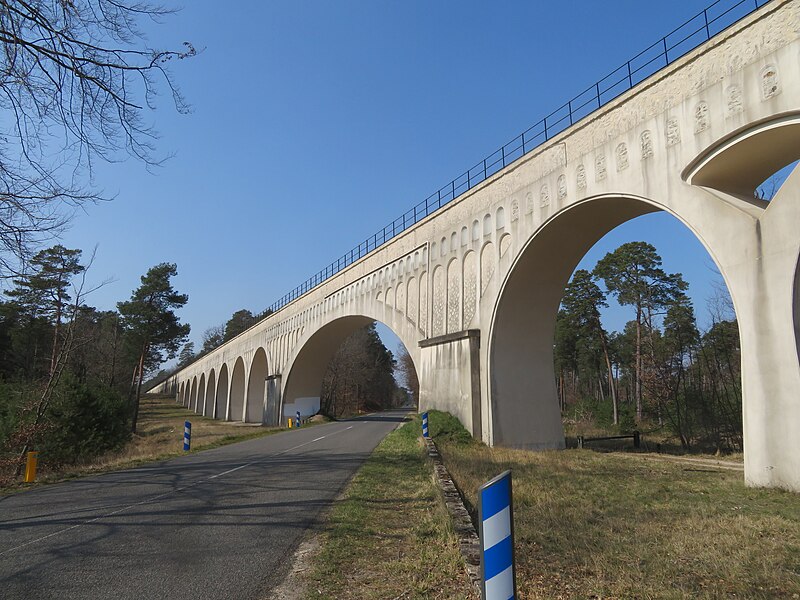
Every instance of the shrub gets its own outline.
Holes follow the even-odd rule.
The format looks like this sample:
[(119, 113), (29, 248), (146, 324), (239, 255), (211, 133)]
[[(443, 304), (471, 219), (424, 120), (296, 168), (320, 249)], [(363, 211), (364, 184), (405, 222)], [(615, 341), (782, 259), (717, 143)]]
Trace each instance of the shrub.
[(70, 377), (65, 377), (59, 386), (48, 415), (50, 430), (41, 441), (40, 446), (43, 459), (56, 463), (67, 463), (88, 459), (101, 453), (121, 447), (130, 438), (129, 407), (124, 397), (115, 390), (103, 385), (80, 383)]
[(458, 444), (471, 444), (476, 442), (470, 433), (464, 428), (459, 419), (449, 413), (433, 410), (429, 411), (429, 433), (434, 440)]

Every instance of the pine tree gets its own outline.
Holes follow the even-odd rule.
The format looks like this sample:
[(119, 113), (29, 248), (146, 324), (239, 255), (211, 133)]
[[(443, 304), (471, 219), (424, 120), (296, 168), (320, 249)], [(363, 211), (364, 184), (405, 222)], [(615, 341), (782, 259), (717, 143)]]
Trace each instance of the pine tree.
[(594, 270), (595, 276), (603, 280), (609, 293), (616, 295), (620, 304), (634, 306), (636, 313), (635, 377), (636, 421), (641, 421), (643, 414), (642, 391), (643, 361), (642, 352), (642, 340), (643, 326), (647, 325), (652, 331), (652, 317), (656, 312), (664, 309), (681, 298), (687, 286), (680, 274), (666, 274), (661, 267), (662, 261), (654, 246), (645, 242), (629, 242), (609, 253), (598, 262)]
[(53, 327), (49, 373), (52, 374), (56, 364), (56, 357), (59, 344), (64, 312), (72, 299), (68, 290), (73, 278), (84, 271), (85, 267), (80, 264), (81, 250), (68, 249), (61, 245), (57, 245), (37, 253), (29, 262), (33, 273), (13, 279), (16, 287), (6, 293), (33, 318), (43, 317), (49, 320)]
[(603, 292), (596, 284), (592, 275), (588, 270), (580, 269), (574, 273), (571, 281), (566, 288), (562, 303), (563, 311), (571, 321), (576, 334), (599, 340), (606, 368), (609, 391), (612, 399), (613, 415), (613, 423), (618, 425), (618, 402), (608, 344), (608, 336), (601, 323), (600, 316), (600, 308), (608, 306)]
[(184, 343), (190, 331), (189, 324), (181, 324), (174, 310), (185, 306), (189, 296), (176, 292), (169, 279), (177, 275), (177, 265), (169, 263), (162, 263), (151, 268), (141, 279), (141, 286), (134, 291), (130, 300), (117, 305), (129, 343), (138, 355), (137, 365), (134, 370), (131, 389), (132, 401), (132, 431), (136, 433), (141, 386), (145, 373), (162, 362), (165, 358), (174, 358), (181, 344)]
[(227, 322), (225, 325), (223, 342), (224, 340), (226, 342), (243, 332), (256, 323), (256, 318), (248, 309), (242, 309), (235, 312)]

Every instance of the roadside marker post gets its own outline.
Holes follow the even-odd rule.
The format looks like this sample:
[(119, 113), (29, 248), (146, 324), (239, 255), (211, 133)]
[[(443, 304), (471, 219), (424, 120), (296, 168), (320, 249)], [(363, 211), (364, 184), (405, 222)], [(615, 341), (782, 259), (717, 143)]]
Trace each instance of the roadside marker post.
[(424, 412), (423, 414), (422, 412), (422, 432), (423, 438), (429, 438), (428, 421), (428, 412)]
[(191, 422), (187, 420), (184, 425), (184, 436), (183, 451), (190, 451), (191, 439)]
[(27, 453), (27, 459), (24, 480), (25, 483), (32, 483), (35, 481), (38, 462), (38, 451), (32, 451)]
[(481, 558), (481, 582), (482, 600), (512, 600), (517, 597), (515, 575), (512, 494), (512, 485), (511, 470), (504, 472), (481, 486), (478, 492)]

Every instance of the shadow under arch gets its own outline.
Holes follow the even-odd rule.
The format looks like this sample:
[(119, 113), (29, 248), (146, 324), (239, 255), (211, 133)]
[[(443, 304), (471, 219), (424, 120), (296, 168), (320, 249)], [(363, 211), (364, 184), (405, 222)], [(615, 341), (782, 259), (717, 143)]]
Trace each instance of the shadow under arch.
[(230, 398), (227, 420), (232, 421), (243, 421), (245, 416), (243, 413), (244, 409), (246, 385), (245, 370), (245, 366), (243, 356), (238, 356), (234, 363), (230, 379), (230, 388), (229, 392)]
[(215, 369), (212, 368), (209, 373), (207, 381), (207, 388), (205, 398), (205, 402), (202, 415), (213, 417), (214, 406), (215, 400), (214, 395), (216, 388)]
[(266, 394), (266, 379), (268, 372), (268, 366), (266, 353), (263, 347), (259, 347), (254, 354), (250, 368), (248, 380), (245, 417), (244, 421), (251, 422), (262, 423), (264, 419), (264, 415)]
[(682, 177), (687, 183), (719, 190), (753, 203), (757, 187), (769, 176), (800, 158), (800, 111), (776, 115), (748, 125), (715, 142), (712, 146), (708, 147), (683, 170)]
[(800, 363), (800, 258), (799, 256), (795, 274), (793, 292), (793, 300), (792, 309), (793, 316), (795, 341), (797, 349), (798, 363)]
[(228, 365), (223, 363), (219, 370), (219, 374), (217, 383), (212, 415), (216, 419), (226, 420), (226, 405), (228, 398)]
[(284, 406), (302, 398), (320, 398), (324, 374), (339, 347), (350, 335), (373, 322), (379, 322), (392, 331), (405, 346), (418, 373), (419, 369), (415, 349), (398, 331), (383, 320), (361, 314), (336, 318), (324, 324), (311, 335), (291, 358), (280, 404), (279, 419), (283, 419)]
[(195, 407), (195, 412), (201, 415), (204, 413), (204, 409), (206, 397), (207, 386), (205, 373), (202, 373), (199, 380), (198, 387), (198, 391), (197, 404)]
[(188, 406), (189, 410), (193, 411), (196, 409), (197, 399), (197, 378), (196, 376), (192, 379), (191, 386), (191, 392)]
[(511, 267), (501, 287), (494, 309), (489, 333), (488, 358), (490, 427), (492, 444), (535, 449), (564, 449), (565, 441), (557, 397), (553, 357), (554, 336), (557, 313), (569, 279), (582, 258), (597, 241), (619, 225), (642, 215), (663, 211), (675, 217), (697, 237), (716, 264), (736, 306), (736, 300), (727, 278), (713, 252), (698, 233), (677, 214), (651, 199), (623, 194), (606, 194), (585, 199), (566, 208), (549, 218), (529, 239)]

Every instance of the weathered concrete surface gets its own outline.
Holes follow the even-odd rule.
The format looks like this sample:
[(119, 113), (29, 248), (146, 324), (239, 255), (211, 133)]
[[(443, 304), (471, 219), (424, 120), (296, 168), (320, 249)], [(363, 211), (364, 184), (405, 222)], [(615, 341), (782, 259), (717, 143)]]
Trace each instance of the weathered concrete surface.
[[(778, 168), (800, 158), (800, 21), (798, 0), (775, 0), (458, 198), (450, 204), (241, 335), (176, 374), (161, 386), (198, 411), (221, 418), (275, 421), (281, 416), (280, 404), (318, 395), (326, 362), (346, 335), (373, 318), (389, 326), (406, 345), (420, 374), (422, 406), (450, 410), (487, 443), (533, 448), (561, 448), (564, 442), (556, 398), (552, 348), (556, 312), (567, 280), (587, 249), (612, 228), (639, 215), (661, 209), (675, 216), (697, 236), (718, 266), (733, 298), (741, 333), (746, 479), (749, 484), (800, 490), (800, 390), (798, 270), (800, 251), (800, 175), (796, 170), (770, 203), (753, 199), (754, 187)], [(261, 380), (266, 360), (267, 385)]]

